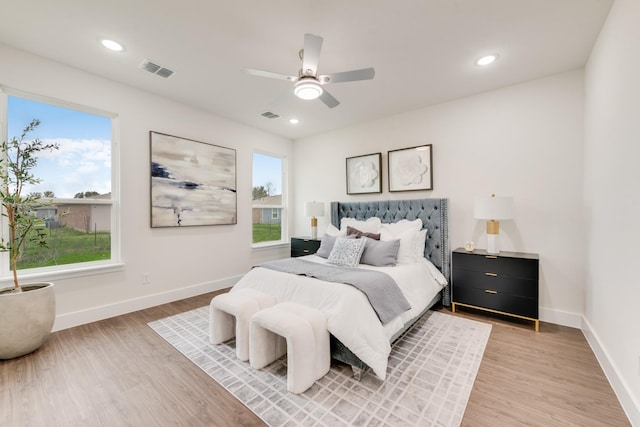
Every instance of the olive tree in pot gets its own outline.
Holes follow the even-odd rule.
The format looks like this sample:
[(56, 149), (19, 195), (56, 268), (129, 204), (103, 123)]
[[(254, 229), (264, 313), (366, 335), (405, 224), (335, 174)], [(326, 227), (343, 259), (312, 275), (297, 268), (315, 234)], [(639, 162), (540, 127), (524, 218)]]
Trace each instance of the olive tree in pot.
[(46, 246), (46, 235), (43, 230), (44, 220), (36, 215), (36, 208), (45, 204), (38, 193), (25, 194), (30, 185), (38, 184), (41, 180), (32, 173), (38, 162), (37, 156), (40, 152), (58, 149), (58, 145), (45, 143), (38, 138), (30, 140), (26, 137), (41, 123), (35, 118), (23, 131), (19, 138), (14, 137), (8, 142), (3, 142), (0, 149), (0, 200), (2, 207), (3, 224), (6, 220), (8, 236), (3, 236), (0, 242), (0, 251), (9, 252), (9, 261), (13, 276), (13, 286), (0, 290), (0, 359), (10, 359), (30, 353), (39, 348), (47, 339), (50, 334), (55, 317), (55, 295), (52, 283), (38, 283), (23, 285), (19, 283), (17, 265), (26, 241), (42, 246)]

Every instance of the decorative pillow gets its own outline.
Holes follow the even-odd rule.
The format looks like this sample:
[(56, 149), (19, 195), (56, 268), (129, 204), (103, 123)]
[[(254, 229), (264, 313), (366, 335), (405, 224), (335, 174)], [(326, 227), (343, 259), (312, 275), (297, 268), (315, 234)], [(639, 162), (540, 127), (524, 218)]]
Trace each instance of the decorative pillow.
[(376, 240), (380, 240), (380, 234), (378, 233), (363, 232), (353, 227), (349, 226), (347, 226), (347, 236), (352, 235), (353, 235), (357, 238), (366, 237)]
[(380, 232), (380, 228), (382, 224), (380, 218), (376, 217), (372, 217), (364, 221), (357, 220), (354, 218), (342, 218), (341, 223), (340, 230), (346, 235), (347, 226), (353, 227), (363, 232), (378, 233)]
[(358, 239), (338, 237), (331, 251), (327, 261), (330, 264), (344, 266), (355, 267), (359, 264), (366, 241), (366, 239)]
[[(336, 240), (340, 236), (332, 236), (326, 233), (322, 238), (320, 246), (315, 255), (325, 258), (328, 258), (334, 245)], [(353, 236), (346, 236), (346, 238), (352, 239), (356, 238)]]
[(425, 249), (427, 229), (423, 229), (418, 232), (418, 234), (416, 239), (415, 258), (418, 259), (423, 258)]
[(400, 240), (381, 241), (370, 239), (365, 237), (366, 241), (365, 247), (360, 260), (360, 263), (375, 266), (395, 266), (396, 264), (398, 251), (400, 246)]

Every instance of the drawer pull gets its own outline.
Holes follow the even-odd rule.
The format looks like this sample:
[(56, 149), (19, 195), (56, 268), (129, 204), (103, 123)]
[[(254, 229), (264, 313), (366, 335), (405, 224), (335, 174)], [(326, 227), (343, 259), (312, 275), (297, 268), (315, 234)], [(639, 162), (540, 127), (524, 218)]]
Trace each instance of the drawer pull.
[(493, 294), (497, 294), (498, 292), (494, 290), (489, 289), (485, 289), (484, 292), (486, 293)]
[(486, 272), (485, 274), (486, 276), (497, 277), (498, 275), (499, 274), (495, 273)]
[(486, 255), (485, 258), (490, 259), (499, 259), (497, 258), (499, 257), (495, 256)]
[(309, 250), (308, 249), (304, 249), (303, 252), (308, 253), (309, 253)]

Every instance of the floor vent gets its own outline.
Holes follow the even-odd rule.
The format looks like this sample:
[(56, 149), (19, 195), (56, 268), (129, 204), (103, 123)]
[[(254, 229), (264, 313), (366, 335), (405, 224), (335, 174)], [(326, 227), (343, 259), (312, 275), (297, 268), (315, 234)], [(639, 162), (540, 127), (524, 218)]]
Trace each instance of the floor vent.
[(147, 59), (145, 59), (139, 66), (139, 68), (164, 78), (168, 78), (174, 74), (174, 71), (162, 66)]
[(271, 119), (274, 119), (280, 117), (280, 116), (272, 112), (268, 111), (263, 113), (262, 112), (261, 116)]

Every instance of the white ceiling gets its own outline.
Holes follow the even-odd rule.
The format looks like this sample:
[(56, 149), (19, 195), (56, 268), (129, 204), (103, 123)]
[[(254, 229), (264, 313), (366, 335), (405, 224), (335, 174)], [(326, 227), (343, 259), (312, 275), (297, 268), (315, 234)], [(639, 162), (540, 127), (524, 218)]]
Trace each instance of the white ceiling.
[[(269, 0), (104, 0), (1, 0), (0, 42), (226, 117), (292, 139), (368, 121), (584, 66), (613, 0)], [(302, 101), (293, 96), (290, 82), (250, 76), (240, 71), (246, 66), (295, 76), (301, 65), (298, 55), (306, 32), (324, 37), (318, 72), (324, 74), (375, 66), (374, 80), (334, 84), (324, 87), (342, 103), (330, 110), (320, 100)], [(176, 71), (170, 79), (164, 79), (137, 68), (145, 58)], [(105, 50), (96, 40), (105, 36), (124, 43), (126, 50), (120, 54)], [(485, 53), (499, 53), (499, 61), (484, 69), (474, 65), (474, 60)], [(271, 120), (259, 115), (269, 110), (282, 116)], [(300, 119), (299, 125), (290, 125), (287, 118), (295, 116)]]

